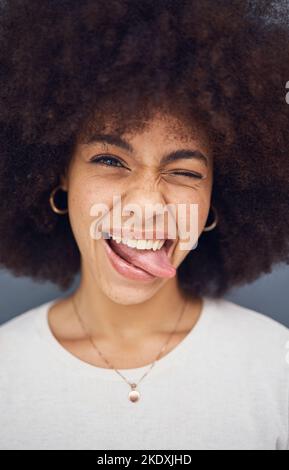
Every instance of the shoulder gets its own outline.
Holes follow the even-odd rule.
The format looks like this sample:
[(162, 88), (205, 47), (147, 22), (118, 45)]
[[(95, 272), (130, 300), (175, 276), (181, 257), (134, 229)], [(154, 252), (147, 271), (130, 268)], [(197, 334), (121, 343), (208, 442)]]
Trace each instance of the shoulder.
[(16, 316), (5, 322), (0, 325), (0, 335), (1, 339), (6, 335), (22, 333), (29, 329), (34, 325), (34, 321), (37, 315), (41, 313), (43, 309), (49, 302), (42, 303), (44, 304), (33, 307), (22, 312)]
[(240, 329), (241, 334), (245, 332), (250, 335), (259, 336), (269, 335), (272, 339), (274, 337), (278, 338), (286, 336), (289, 337), (289, 328), (264, 313), (235, 303), (224, 298), (218, 299), (209, 299), (211, 306), (215, 309), (215, 313), (224, 325), (235, 330), (237, 325)]
[(262, 361), (276, 361), (283, 366), (287, 365), (289, 375), (289, 328), (277, 321), (261, 312), (243, 306), (223, 298), (217, 299), (208, 299), (208, 303), (214, 325), (213, 327), (215, 338), (221, 338), (231, 347), (237, 349), (245, 356), (254, 354), (255, 359), (259, 357)]
[(269, 331), (278, 334), (289, 334), (289, 328), (264, 313), (238, 304), (224, 298), (206, 298), (211, 308), (215, 309), (216, 315), (223, 318), (230, 324), (236, 322), (246, 329), (249, 326), (261, 327), (262, 332)]
[(17, 354), (19, 358), (19, 351), (24, 354), (27, 350), (32, 348), (34, 344), (34, 340), (38, 338), (38, 328), (50, 304), (54, 302), (54, 300), (52, 300), (26, 310), (0, 325), (0, 354), (2, 364), (6, 356), (13, 355), (13, 353)]
[(40, 373), (42, 366), (46, 359), (46, 348), (44, 348), (43, 337), (42, 331), (45, 327), (45, 315), (49, 306), (53, 301), (49, 301), (32, 308), (26, 310), (9, 320), (0, 325), (0, 392), (2, 407), (6, 399), (9, 403), (10, 390), (20, 390), (24, 388), (29, 389), (30, 384), (33, 384), (34, 377)]

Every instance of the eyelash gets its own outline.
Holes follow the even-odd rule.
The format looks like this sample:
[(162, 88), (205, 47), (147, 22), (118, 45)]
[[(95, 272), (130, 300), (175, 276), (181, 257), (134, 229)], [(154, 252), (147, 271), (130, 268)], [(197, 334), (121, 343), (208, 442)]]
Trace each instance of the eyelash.
[[(123, 165), (122, 164), (122, 162), (118, 159), (112, 156), (101, 156), (96, 158), (92, 160), (91, 159), (92, 163), (98, 163), (102, 160), (109, 160), (117, 162), (121, 164), (123, 166), (121, 167), (127, 168)], [(109, 166), (113, 166), (111, 165), (106, 165)]]
[[(126, 168), (118, 158), (111, 156), (100, 156), (90, 161), (93, 163), (98, 163), (102, 160), (109, 160), (114, 161), (121, 164), (121, 167)], [(179, 171), (181, 172), (174, 172), (174, 174), (185, 176), (187, 176), (191, 178), (199, 179), (203, 179), (204, 177), (201, 175), (188, 172), (183, 172)], [(112, 165), (105, 165), (108, 166), (114, 166)]]

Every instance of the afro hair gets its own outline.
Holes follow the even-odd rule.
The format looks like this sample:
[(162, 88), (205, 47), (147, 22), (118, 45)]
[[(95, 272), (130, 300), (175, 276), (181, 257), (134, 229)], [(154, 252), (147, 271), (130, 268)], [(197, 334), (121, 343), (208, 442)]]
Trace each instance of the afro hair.
[(197, 122), (203, 126), (212, 148), (214, 164), (212, 202), (218, 214), (218, 225), (214, 230), (201, 234), (197, 248), (189, 253), (177, 271), (179, 286), (190, 295), (222, 296), (231, 288), (254, 280), (264, 273), (270, 272), (275, 263), (289, 263), (289, 106), (286, 102), (286, 84), (289, 79), (289, 42), (288, 9), (285, 2), (237, 0), (81, 0), (10, 0), (1, 2), (0, 11), (0, 264), (17, 276), (27, 276), (39, 281), (49, 280), (63, 289), (68, 288), (81, 267), (81, 257), (67, 216), (60, 216), (52, 211), (49, 202), (49, 194), (60, 182), (60, 177), (69, 162), (79, 135), (102, 131), (108, 118), (112, 120), (118, 133), (137, 132), (150, 117), (152, 112), (163, 106), (193, 129), (193, 124)]

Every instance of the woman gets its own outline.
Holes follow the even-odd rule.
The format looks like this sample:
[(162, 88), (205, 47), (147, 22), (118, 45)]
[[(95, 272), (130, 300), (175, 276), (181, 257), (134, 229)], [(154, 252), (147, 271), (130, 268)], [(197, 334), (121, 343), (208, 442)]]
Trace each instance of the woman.
[[(289, 261), (289, 213), (288, 106), (285, 100), (285, 83), (289, 78), (288, 51), (289, 34), (283, 9), (279, 18), (272, 1), (258, 1), (256, 7), (249, 1), (96, 1), (10, 1), (1, 5), (1, 62), (0, 263), (15, 275), (25, 275), (40, 281), (49, 280), (66, 290), (79, 272), (81, 282), (73, 294), (44, 303), (3, 324), (0, 329), (1, 449), (152, 449), (281, 450), (289, 448), (288, 416), (289, 366), (287, 359), (289, 329), (262, 314), (223, 299), (226, 292), (271, 271), (273, 264)], [(162, 208), (168, 205), (178, 210), (162, 224)], [(116, 223), (112, 216), (122, 204), (127, 210)], [(136, 217), (134, 230), (126, 230), (129, 217)], [(148, 215), (144, 209), (156, 205), (159, 213)], [(183, 245), (184, 235), (190, 235), (190, 244)]]

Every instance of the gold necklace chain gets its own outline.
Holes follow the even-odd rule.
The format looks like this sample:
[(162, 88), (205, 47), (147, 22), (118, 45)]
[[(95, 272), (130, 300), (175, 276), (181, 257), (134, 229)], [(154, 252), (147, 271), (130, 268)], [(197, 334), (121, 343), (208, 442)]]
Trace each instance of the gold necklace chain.
[(180, 321), (186, 309), (187, 301), (185, 301), (184, 305), (178, 318), (173, 331), (170, 334), (167, 340), (162, 347), (156, 358), (149, 368), (137, 383), (132, 383), (127, 380), (119, 370), (115, 369), (111, 363), (106, 359), (99, 349), (95, 343), (93, 338), (86, 329), (86, 328), (80, 315), (79, 314), (74, 297), (72, 295), (72, 300), (74, 311), (77, 317), (85, 335), (86, 335), (94, 348), (106, 363), (107, 365), (122, 377), (129, 386), (130, 386), (131, 390), (128, 397), (131, 402), (137, 402), (140, 398), (140, 393), (136, 389), (139, 383), (146, 377), (160, 357), (163, 352), (167, 346), (172, 336), (175, 332)]

